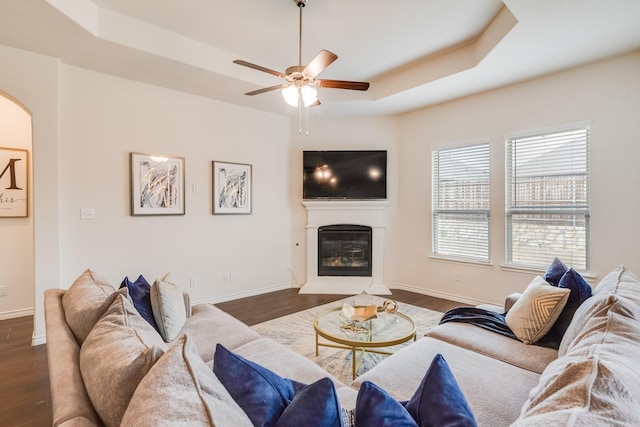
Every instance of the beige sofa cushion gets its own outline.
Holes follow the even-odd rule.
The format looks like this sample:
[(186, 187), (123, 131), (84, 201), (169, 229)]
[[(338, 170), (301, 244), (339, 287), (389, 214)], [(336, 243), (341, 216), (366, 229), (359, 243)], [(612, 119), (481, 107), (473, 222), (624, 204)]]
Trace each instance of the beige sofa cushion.
[(357, 387), (366, 380), (370, 381), (382, 388), (398, 401), (408, 400), (413, 396), (435, 355), (439, 353), (445, 358), (477, 421), (479, 426), (507, 427), (519, 416), (521, 406), (527, 399), (529, 392), (538, 382), (540, 375), (454, 345), (429, 337), (424, 337), (398, 351), (393, 355), (383, 360), (370, 370), (357, 378), (351, 385)]
[(105, 310), (111, 305), (113, 298), (109, 298), (115, 292), (115, 288), (104, 278), (92, 270), (87, 269), (74, 281), (62, 298), (62, 303), (64, 310), (66, 321), (79, 344), (83, 342), (100, 317), (104, 314)]
[(136, 390), (122, 419), (122, 427), (193, 426), (253, 426), (245, 413), (234, 401), (212, 371), (199, 356), (189, 336), (185, 334), (180, 336), (149, 371)]
[(87, 392), (99, 416), (107, 427), (114, 427), (120, 425), (121, 420), (135, 389), (151, 367), (167, 348), (162, 338), (148, 322), (141, 317), (132, 304), (125, 296), (119, 295), (90, 332), (80, 350), (80, 368)]
[(612, 294), (623, 297), (632, 301), (636, 304), (640, 306), (640, 280), (637, 275), (627, 269), (623, 266), (619, 266), (602, 279), (596, 287), (593, 292), (594, 295)]
[(199, 354), (207, 364), (212, 365), (214, 355), (216, 346), (219, 343), (232, 350), (248, 342), (261, 338), (261, 336), (239, 320), (218, 308), (210, 304), (202, 304), (193, 305), (192, 312), (192, 316), (188, 317), (182, 332), (187, 333), (195, 345)]
[(151, 288), (150, 295), (153, 314), (160, 333), (166, 342), (171, 342), (176, 338), (184, 326), (186, 321), (186, 313), (184, 299), (182, 291), (173, 283), (169, 280), (168, 275), (160, 279), (155, 281)]
[[(629, 298), (607, 293), (599, 293), (589, 299), (579, 308), (561, 345), (561, 351), (565, 355), (549, 365), (542, 375), (538, 386), (531, 391), (530, 397), (523, 407), (517, 426), (543, 425), (603, 425), (640, 426), (640, 373), (637, 368), (637, 358), (632, 355), (640, 355), (640, 306)], [(640, 291), (640, 283), (636, 283), (638, 293)]]
[(526, 345), (518, 340), (478, 327), (472, 324), (456, 322), (447, 322), (429, 330), (424, 336), (435, 338), (484, 355), (539, 374), (543, 372), (547, 365), (557, 358), (557, 350), (536, 345)]
[(555, 287), (549, 284), (540, 276), (536, 276), (527, 287), (522, 295), (514, 304), (505, 317), (506, 324), (519, 339), (526, 344), (531, 344), (541, 339), (551, 328), (561, 313), (569, 297), (570, 289)]

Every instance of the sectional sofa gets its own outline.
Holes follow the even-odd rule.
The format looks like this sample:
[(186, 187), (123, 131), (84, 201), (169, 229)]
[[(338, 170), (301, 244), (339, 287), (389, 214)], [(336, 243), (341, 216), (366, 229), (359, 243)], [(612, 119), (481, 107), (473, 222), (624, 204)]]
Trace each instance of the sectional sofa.
[[(212, 367), (218, 344), (238, 355), (283, 377), (308, 385), (329, 377), (342, 409), (342, 425), (352, 422), (359, 386), (374, 383), (398, 401), (411, 399), (437, 354), (444, 357), (479, 425), (491, 426), (582, 425), (640, 426), (640, 378), (636, 359), (640, 352), (640, 280), (622, 266), (609, 274), (594, 288), (593, 295), (578, 307), (558, 350), (527, 344), (466, 323), (444, 323), (433, 329), (425, 336), (386, 359), (350, 384), (343, 384), (309, 360), (270, 339), (262, 337), (244, 324), (210, 304), (189, 305), (188, 296), (169, 286), (164, 290), (154, 283), (153, 307), (159, 324), (154, 328), (135, 306), (126, 287), (118, 290), (93, 271), (87, 270), (67, 289), (50, 289), (45, 292), (47, 346), (54, 426), (132, 426), (187, 425), (250, 426), (252, 422), (213, 372)], [(510, 297), (507, 308), (521, 300)]]

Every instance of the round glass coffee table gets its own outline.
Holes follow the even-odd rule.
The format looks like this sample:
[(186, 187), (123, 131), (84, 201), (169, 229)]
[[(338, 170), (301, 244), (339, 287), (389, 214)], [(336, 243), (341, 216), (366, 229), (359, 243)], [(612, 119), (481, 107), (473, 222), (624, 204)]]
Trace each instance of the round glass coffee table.
[[(377, 313), (377, 317), (363, 322), (352, 321), (341, 315), (342, 308), (333, 308), (320, 313), (316, 317), (314, 321), (316, 344), (316, 356), (319, 356), (319, 346), (351, 350), (352, 354), (352, 379), (356, 379), (356, 374), (363, 357), (366, 352), (387, 355), (393, 354), (388, 350), (383, 349), (389, 347), (404, 343), (412, 339), (416, 341), (416, 326), (413, 320), (401, 312), (389, 313), (383, 312)], [(320, 342), (320, 337), (331, 342)]]

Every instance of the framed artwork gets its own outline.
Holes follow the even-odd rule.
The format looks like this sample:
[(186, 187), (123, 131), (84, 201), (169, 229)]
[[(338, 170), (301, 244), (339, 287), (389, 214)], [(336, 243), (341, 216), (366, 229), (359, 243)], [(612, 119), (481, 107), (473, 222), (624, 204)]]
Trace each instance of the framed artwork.
[(0, 148), (0, 217), (28, 217), (28, 188), (29, 154), (28, 150), (23, 149), (5, 148)]
[(135, 153), (131, 153), (130, 157), (131, 163), (131, 215), (185, 215), (185, 192), (184, 171), (185, 161), (183, 157), (175, 157)]
[(252, 184), (252, 166), (249, 164), (244, 164), (213, 161), (213, 214), (251, 214)]

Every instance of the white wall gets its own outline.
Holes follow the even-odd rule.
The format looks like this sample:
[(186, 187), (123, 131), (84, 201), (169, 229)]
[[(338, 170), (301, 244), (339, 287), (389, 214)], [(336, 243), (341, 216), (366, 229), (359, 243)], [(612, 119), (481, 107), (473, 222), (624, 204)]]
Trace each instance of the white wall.
[[(175, 282), (190, 294), (194, 302), (228, 299), (289, 286), (291, 255), (290, 240), (289, 165), (286, 161), (290, 147), (290, 119), (212, 100), (64, 65), (60, 74), (60, 175), (61, 287), (68, 287), (85, 268), (93, 268), (118, 286), (126, 275), (133, 279), (142, 274), (151, 281), (170, 271)], [(186, 157), (186, 216), (130, 216), (129, 152), (170, 155)], [(253, 164), (253, 211), (251, 215), (211, 215), (211, 164), (213, 160)], [(95, 208), (95, 220), (80, 220), (80, 208)], [(190, 287), (190, 278), (196, 279), (197, 287)], [(231, 281), (223, 281), (224, 274), (230, 274)], [(193, 185), (198, 185), (199, 191), (193, 193)]]
[[(640, 273), (637, 242), (640, 232), (638, 219), (640, 170), (636, 165), (639, 152), (640, 60), (639, 52), (396, 117), (330, 119), (310, 114), (310, 137), (298, 136), (296, 120), (274, 115), (59, 64), (57, 60), (0, 45), (0, 90), (20, 101), (33, 115), (33, 187), (35, 343), (44, 339), (43, 296), (45, 288), (66, 288), (87, 266), (95, 269), (116, 284), (127, 274), (133, 278), (142, 273), (151, 280), (167, 272), (198, 301), (228, 299), (284, 287), (305, 277), (305, 211), (301, 204), (301, 152), (305, 149), (348, 149), (379, 148), (389, 150), (389, 225), (385, 235), (385, 284), (462, 300), (500, 303), (508, 292), (523, 290), (533, 273), (502, 270), (504, 242), (504, 133), (584, 120), (592, 120), (592, 170), (591, 249), (592, 273), (599, 278), (621, 263)], [(484, 137), (492, 139), (492, 266), (486, 267), (430, 260), (430, 149)], [(171, 217), (133, 217), (129, 215), (129, 153), (133, 151), (185, 156), (186, 160), (186, 215)], [(253, 164), (253, 214), (246, 216), (211, 216), (211, 160), (233, 161)], [(83, 207), (96, 209), (96, 220), (80, 221), (79, 209)], [(197, 279), (198, 287), (188, 288), (191, 277)], [(232, 275), (230, 283), (222, 280), (225, 273)], [(199, 193), (190, 192), (194, 183), (199, 186)]]
[[(33, 314), (34, 294), (35, 284), (34, 280), (33, 227), (33, 193), (30, 163), (26, 168), (29, 173), (27, 186), (28, 192), (28, 218), (0, 218), (0, 233), (3, 243), (0, 247), (0, 258), (2, 265), (0, 272), (0, 286), (6, 286), (8, 290), (8, 295), (0, 298), (0, 319)], [(25, 149), (32, 153), (32, 126), (30, 113), (8, 96), (4, 96), (0, 91), (0, 147)], [(4, 184), (8, 176), (4, 175)], [(1, 169), (7, 165), (0, 165)], [(29, 154), (29, 163), (32, 158)]]
[[(401, 120), (399, 221), (396, 225), (396, 247), (401, 248), (394, 261), (399, 286), (464, 301), (502, 303), (506, 294), (524, 289), (535, 273), (508, 271), (502, 267), (505, 258), (504, 205), (504, 145), (503, 134), (586, 120), (591, 121), (591, 271), (596, 281), (622, 263), (640, 275), (640, 258), (638, 254), (640, 234), (638, 215), (640, 208), (640, 193), (637, 189), (640, 179), (640, 144), (638, 138), (640, 131), (640, 51), (630, 54), (403, 115)], [(484, 266), (439, 261), (431, 258), (431, 171), (430, 154), (432, 149), (489, 137), (491, 141), (491, 266)], [(459, 272), (460, 281), (454, 280)]]
[[(32, 113), (33, 137), (32, 168), (33, 184), (33, 226), (34, 230), (33, 257), (33, 271), (35, 282), (33, 307), (34, 311), (34, 343), (42, 342), (44, 335), (44, 316), (43, 311), (44, 289), (60, 286), (59, 260), (58, 171), (58, 61), (52, 58), (0, 45), (0, 90), (14, 98)], [(3, 260), (1, 265), (6, 268), (6, 261)], [(22, 308), (16, 305), (8, 309)], [(10, 294), (8, 302), (13, 300)]]

